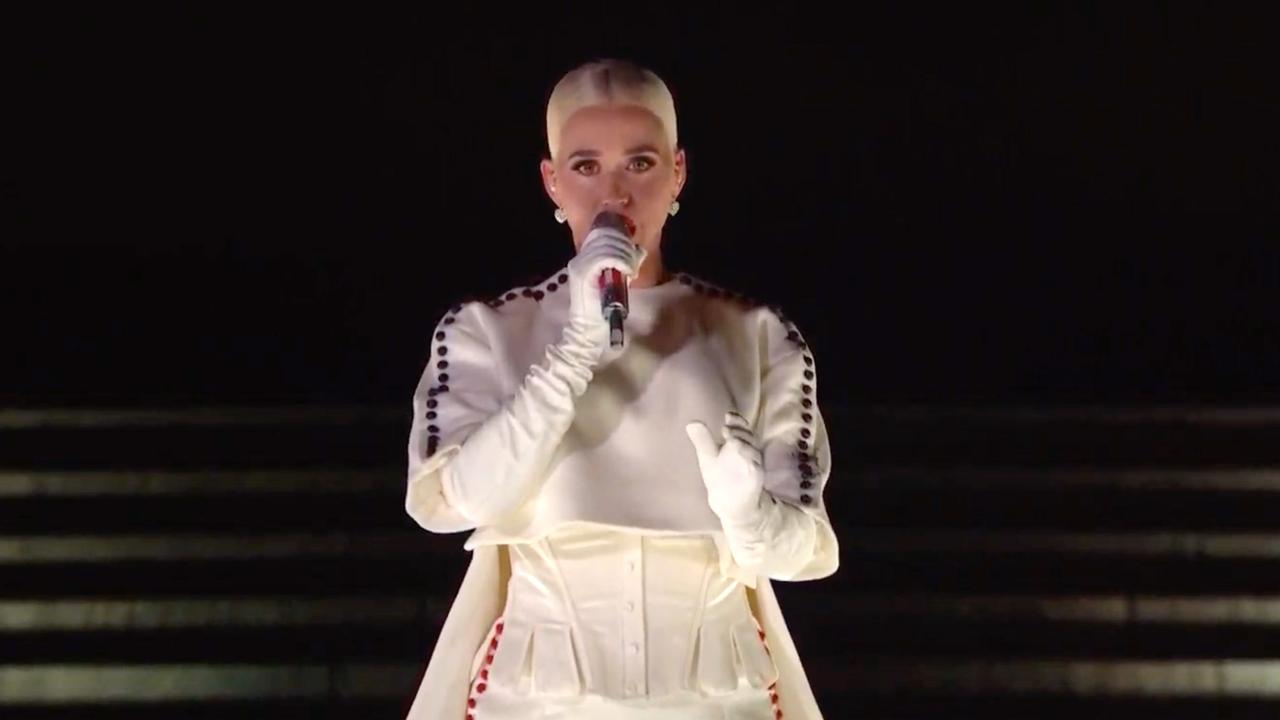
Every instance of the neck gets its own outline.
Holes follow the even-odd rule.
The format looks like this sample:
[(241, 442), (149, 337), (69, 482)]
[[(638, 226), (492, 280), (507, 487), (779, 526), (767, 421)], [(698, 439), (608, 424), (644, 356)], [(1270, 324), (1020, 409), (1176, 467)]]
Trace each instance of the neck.
[(636, 277), (631, 280), (630, 287), (637, 288), (644, 288), (656, 286), (667, 280), (666, 271), (662, 261), (660, 250), (648, 253), (638, 272)]

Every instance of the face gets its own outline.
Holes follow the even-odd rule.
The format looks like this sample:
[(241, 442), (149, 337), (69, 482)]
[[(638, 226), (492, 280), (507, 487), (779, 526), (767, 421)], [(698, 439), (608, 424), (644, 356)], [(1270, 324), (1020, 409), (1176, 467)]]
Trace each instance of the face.
[(685, 158), (683, 149), (673, 152), (669, 146), (660, 120), (653, 113), (639, 106), (610, 104), (585, 107), (575, 112), (563, 125), (557, 158), (543, 161), (541, 169), (545, 189), (556, 204), (564, 209), (576, 249), (580, 248), (599, 210), (609, 209), (628, 217), (636, 228), (634, 240), (652, 255), (657, 253), (671, 201), (678, 196), (685, 180)]

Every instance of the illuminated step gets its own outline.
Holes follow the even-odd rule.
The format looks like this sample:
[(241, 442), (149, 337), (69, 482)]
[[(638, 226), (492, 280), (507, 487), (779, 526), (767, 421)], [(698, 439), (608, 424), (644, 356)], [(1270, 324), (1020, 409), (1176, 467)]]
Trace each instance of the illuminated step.
[(344, 532), (270, 535), (203, 535), (93, 536), (71, 537), (56, 536), (0, 537), (0, 565), (78, 562), (85, 563), (105, 563), (138, 560), (238, 559), (285, 558), (298, 556), (419, 554), (432, 550), (447, 552), (458, 549), (458, 540), (448, 541), (439, 535), (407, 530), (400, 532), (357, 533)]
[(1196, 557), (1205, 559), (1222, 558), (1280, 558), (1280, 533), (1200, 533), (1170, 532), (1094, 533), (971, 531), (960, 530), (946, 531), (859, 529), (841, 536), (841, 549), (882, 553), (905, 552), (931, 552), (943, 554), (966, 553), (1050, 553)]
[(274, 426), (296, 424), (314, 424), (345, 425), (355, 423), (377, 423), (398, 421), (405, 417), (405, 407), (369, 405), (271, 405), (267, 406), (202, 406), (167, 408), (70, 408), (0, 409), (0, 430), (22, 430), (56, 428), (88, 428), (209, 426)]
[(337, 663), (332, 665), (226, 664), (179, 664), (112, 666), (64, 665), (30, 666), (0, 666), (0, 704), (104, 703), (122, 701), (173, 701), (304, 698), (411, 697), (422, 668), (417, 665)]
[(816, 593), (803, 596), (815, 607), (839, 607), (843, 617), (911, 617), (954, 620), (1069, 621), (1122, 624), (1143, 623), (1161, 623), (1227, 625), (1280, 625), (1280, 595), (1260, 596), (1175, 596), (1112, 594), (1086, 595), (979, 595), (943, 593), (852, 595), (827, 595)]
[[(1015, 662), (875, 659), (844, 662), (828, 659), (807, 665), (809, 679), (820, 686), (850, 691), (893, 692), (933, 691), (954, 694), (1006, 693), (1023, 695), (1048, 694), (1071, 696), (1148, 696), (1194, 698), (1280, 698), (1280, 661), (1074, 661), (1042, 660)], [(417, 664), (341, 664), (332, 666), (226, 665), (149, 665), (102, 667), (70, 665), (0, 668), (0, 703), (11, 705), (92, 702), (309, 698), (410, 698), (422, 667)]]
[(1280, 492), (1280, 467), (1193, 469), (1147, 467), (1115, 468), (1065, 467), (1011, 467), (989, 466), (965, 468), (914, 467), (906, 464), (885, 464), (861, 469), (851, 474), (847, 482), (860, 487), (936, 487), (1046, 488), (1099, 487), (1134, 490), (1203, 490)]
[[(460, 545), (457, 538), (410, 528), (402, 531), (292, 533), (288, 534), (198, 534), (0, 537), (0, 565), (75, 562), (112, 562), (142, 560), (231, 559), (283, 558), (309, 555), (455, 553)], [(866, 553), (935, 553), (943, 556), (964, 553), (1057, 553), (1082, 555), (1191, 557), (1208, 560), (1241, 558), (1280, 559), (1280, 534), (1210, 533), (1062, 533), (945, 531), (906, 531), (853, 528), (841, 534), (841, 549)]]
[(1057, 694), (1071, 696), (1118, 696), (1149, 695), (1167, 697), (1280, 697), (1280, 660), (1116, 661), (1061, 660), (990, 661), (986, 660), (906, 660), (877, 658), (847, 662), (829, 661), (815, 664), (807, 671), (811, 680), (825, 686), (877, 692), (909, 692), (932, 691), (953, 694)]
[(404, 481), (404, 472), (401, 468), (336, 470), (318, 469), (161, 471), (16, 471), (0, 472), (0, 498), (49, 497), (156, 496), (224, 494), (322, 493), (376, 491), (400, 487)]
[(313, 596), (250, 597), (156, 599), (92, 599), (32, 601), (0, 601), (0, 633), (19, 632), (176, 629), (218, 627), (271, 627), (345, 623), (364, 624), (396, 624), (421, 619), (424, 613), (429, 617), (440, 611), (440, 605), (429, 596), (401, 596), (387, 595), (326, 598)]

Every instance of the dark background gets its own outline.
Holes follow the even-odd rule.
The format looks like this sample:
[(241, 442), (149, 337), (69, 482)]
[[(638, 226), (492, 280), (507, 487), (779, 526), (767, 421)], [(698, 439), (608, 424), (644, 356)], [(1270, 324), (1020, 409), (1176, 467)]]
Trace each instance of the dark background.
[(827, 404), (892, 401), (1273, 402), (1280, 398), (1280, 341), (1275, 330), (1280, 268), (1275, 247), (1278, 108), (1266, 17), (1191, 3), (1112, 11), (1076, 3), (1013, 14), (969, 7), (942, 15), (920, 9), (821, 17), (767, 10), (751, 28), (638, 6), (617, 17), (569, 23), (548, 8), (544, 24), (525, 24), (493, 6), (482, 24), (421, 8), (411, 15), (252, 6), (66, 16), (11, 27), (17, 77), (5, 87), (10, 128), (3, 166), (3, 338), (0, 402), (5, 405), (148, 405), (178, 403), (408, 401), (440, 312), (461, 297), (494, 294), (555, 271), (572, 248), (538, 182), (546, 95), (561, 73), (596, 56), (628, 56), (654, 68), (674, 90), (691, 177), (665, 241), (670, 265), (784, 306), (818, 354)]

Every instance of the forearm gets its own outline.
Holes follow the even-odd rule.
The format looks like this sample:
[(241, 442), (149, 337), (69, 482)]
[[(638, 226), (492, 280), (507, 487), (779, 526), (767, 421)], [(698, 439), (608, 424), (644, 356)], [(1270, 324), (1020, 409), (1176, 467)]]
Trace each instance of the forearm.
[(572, 324), (566, 326), (562, 341), (548, 347), (542, 363), (531, 367), (523, 382), (508, 402), (473, 431), (442, 471), (442, 490), (447, 502), (477, 525), (491, 523), (514, 511), (536, 492), (545, 475), (546, 468), (574, 417), (576, 400), (584, 393), (592, 377), (595, 360), (591, 344), (579, 328)]

